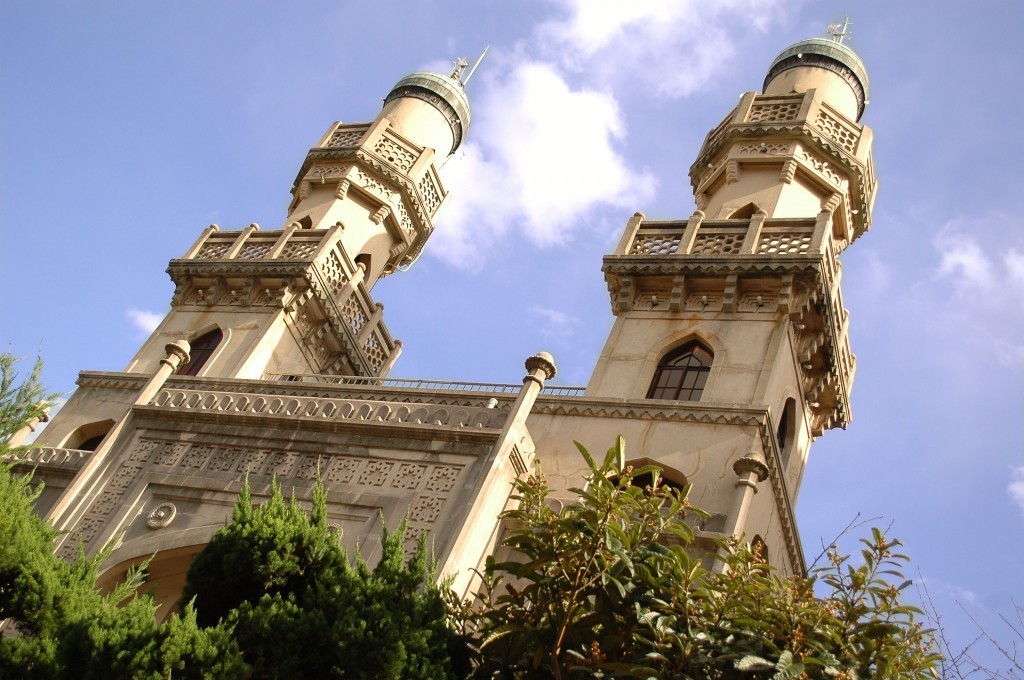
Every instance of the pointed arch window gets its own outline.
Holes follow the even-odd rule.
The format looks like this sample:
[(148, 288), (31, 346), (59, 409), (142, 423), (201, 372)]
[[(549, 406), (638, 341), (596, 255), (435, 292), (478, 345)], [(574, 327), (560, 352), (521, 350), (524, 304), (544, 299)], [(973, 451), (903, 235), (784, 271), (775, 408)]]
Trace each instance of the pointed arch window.
[(199, 372), (207, 362), (223, 338), (223, 333), (218, 327), (198, 338), (190, 343), (190, 357), (189, 361), (178, 369), (177, 374), (193, 376), (198, 375)]
[(688, 401), (696, 401), (700, 400), (713, 360), (713, 354), (711, 350), (695, 339), (678, 347), (664, 355), (659, 363), (646, 398)]

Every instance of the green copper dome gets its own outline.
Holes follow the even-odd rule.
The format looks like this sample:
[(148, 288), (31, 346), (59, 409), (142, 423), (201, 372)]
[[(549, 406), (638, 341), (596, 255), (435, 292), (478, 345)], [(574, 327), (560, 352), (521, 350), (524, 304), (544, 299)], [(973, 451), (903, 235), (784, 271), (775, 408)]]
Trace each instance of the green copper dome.
[(834, 40), (825, 38), (813, 38), (798, 42), (786, 48), (774, 59), (765, 79), (763, 89), (776, 77), (788, 69), (799, 67), (817, 67), (832, 71), (848, 82), (856, 94), (858, 102), (858, 119), (862, 115), (864, 107), (868, 100), (869, 86), (867, 71), (862, 61), (852, 49)]
[(453, 147), (448, 153), (452, 153), (459, 147), (469, 128), (471, 113), (469, 100), (461, 83), (452, 77), (430, 72), (416, 72), (402, 78), (394, 87), (385, 99), (385, 103), (400, 97), (412, 97), (420, 99), (432, 105), (446, 117), (452, 130), (454, 140)]

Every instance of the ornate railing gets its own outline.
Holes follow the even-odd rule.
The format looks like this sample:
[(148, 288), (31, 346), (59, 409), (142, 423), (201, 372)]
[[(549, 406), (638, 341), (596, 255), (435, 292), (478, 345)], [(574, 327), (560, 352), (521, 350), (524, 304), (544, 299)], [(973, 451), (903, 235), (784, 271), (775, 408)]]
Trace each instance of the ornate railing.
[(41, 447), (24, 450), (4, 457), (4, 462), (17, 465), (21, 464), (34, 466), (38, 465), (59, 467), (63, 469), (80, 469), (91, 455), (93, 451), (51, 447)]
[(732, 255), (821, 255), (826, 235), (815, 233), (824, 227), (812, 219), (784, 219), (763, 221), (757, 218), (749, 220), (721, 220), (700, 222), (691, 230), (687, 221), (660, 222), (641, 222), (628, 246), (625, 255), (710, 257)]
[[(295, 382), (360, 386), (375, 386), (391, 388), (505, 394), (517, 394), (523, 385), (424, 379), (385, 378), (311, 374), (293, 374), (271, 373), (267, 377), (275, 380)], [(545, 385), (542, 389), (542, 394), (556, 396), (582, 396), (586, 387), (575, 386)]]
[(168, 387), (160, 391), (151, 402), (151, 406), (174, 410), (195, 412), (253, 414), (323, 420), (359, 420), (363, 421), (437, 425), (452, 427), (492, 429), (501, 429), (508, 415), (507, 410), (495, 408), (415, 402), (404, 398), (401, 394), (385, 399), (362, 399), (357, 396), (342, 394), (331, 396), (297, 394), (293, 395), (261, 394), (255, 390), (246, 392), (211, 389), (192, 389)]

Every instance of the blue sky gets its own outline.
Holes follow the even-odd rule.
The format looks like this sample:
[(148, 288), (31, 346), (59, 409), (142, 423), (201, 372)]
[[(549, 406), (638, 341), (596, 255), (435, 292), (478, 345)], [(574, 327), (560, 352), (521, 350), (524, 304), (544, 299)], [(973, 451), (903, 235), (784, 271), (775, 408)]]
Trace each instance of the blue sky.
[(872, 229), (844, 254), (844, 288), (858, 364), (850, 429), (825, 433), (813, 449), (797, 508), (808, 553), (860, 514), (904, 540), (957, 642), (974, 638), (957, 601), (998, 633), (1012, 596), (1024, 600), (1024, 219), (1020, 210), (1024, 55), (1024, 5), (1012, 1), (840, 3), (784, 0), (722, 0), (715, 3), (575, 0), (473, 1), (84, 3), (6, 0), (0, 6), (0, 227), (3, 231), (0, 338), (24, 356), (42, 346), (48, 384), (69, 391), (79, 369), (121, 370), (167, 307), (173, 288), (163, 270), (210, 222), (232, 230), (256, 221), (268, 230), (282, 226), (292, 180), (307, 150), (333, 120), (369, 121), (395, 80), (420, 67), (447, 70), (451, 59), (493, 48), (468, 88), (474, 107), (468, 142), (443, 170), (453, 197), (419, 263), (374, 288), (392, 333), (405, 343), (395, 376), (518, 382), (524, 358), (541, 349), (554, 353), (564, 384), (585, 384), (613, 319), (599, 265), (636, 209), (653, 219), (685, 218), (695, 209), (686, 174), (704, 136), (734, 105), (742, 92), (759, 88), (771, 59), (792, 41), (824, 34), (824, 25), (852, 14), (852, 41), (871, 74), (871, 101), (862, 120), (875, 130), (875, 157), (880, 186)]

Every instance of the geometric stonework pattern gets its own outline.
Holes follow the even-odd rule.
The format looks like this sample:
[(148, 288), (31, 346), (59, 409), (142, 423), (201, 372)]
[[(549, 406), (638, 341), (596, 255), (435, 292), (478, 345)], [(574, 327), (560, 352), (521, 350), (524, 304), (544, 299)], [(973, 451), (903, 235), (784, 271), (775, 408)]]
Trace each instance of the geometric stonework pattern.
[(859, 133), (853, 130), (836, 118), (825, 111), (821, 110), (818, 115), (816, 123), (823, 131), (849, 153), (854, 153), (858, 139)]
[(634, 242), (633, 247), (630, 253), (640, 255), (666, 255), (675, 254), (679, 247), (681, 240), (681, 235), (650, 235), (648, 236), (637, 236)]
[(811, 240), (811, 234), (779, 234), (777, 235), (763, 235), (758, 244), (757, 253), (773, 255), (805, 254), (809, 252)]
[[(418, 538), (426, 533), (441, 514), (449, 492), (453, 489), (462, 467), (457, 465), (372, 459), (365, 456), (339, 455), (260, 450), (213, 443), (196, 443), (140, 438), (108, 480), (104, 491), (92, 503), (65, 539), (58, 554), (68, 560), (75, 557), (79, 543), (88, 549), (115, 513), (132, 511), (125, 504), (129, 488), (137, 484), (148, 465), (168, 468), (190, 477), (199, 469), (231, 474), (236, 482), (244, 475), (259, 477), (266, 481), (275, 476), (279, 482), (297, 478), (312, 480), (321, 475), (328, 486), (355, 485), (393, 488), (405, 493), (423, 489), (409, 509), (410, 525), (405, 544), (407, 551), (414, 549)], [(160, 512), (154, 511), (140, 518), (151, 528), (165, 527), (178, 511), (160, 506)], [(223, 482), (217, 482), (216, 489), (223, 490)]]
[(728, 255), (740, 253), (745, 234), (740, 233), (703, 233), (699, 232), (692, 247), (691, 254), (696, 255)]
[(796, 120), (800, 110), (802, 100), (795, 101), (770, 103), (766, 104), (757, 104), (751, 107), (749, 122), (775, 121), (780, 122), (791, 121)]

